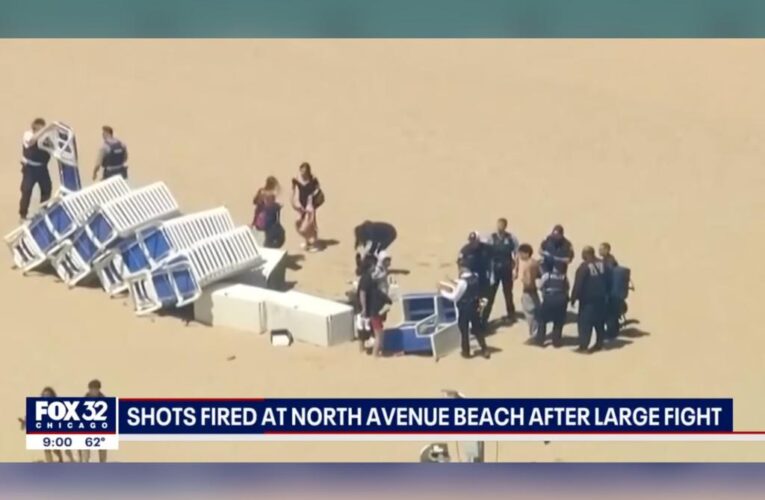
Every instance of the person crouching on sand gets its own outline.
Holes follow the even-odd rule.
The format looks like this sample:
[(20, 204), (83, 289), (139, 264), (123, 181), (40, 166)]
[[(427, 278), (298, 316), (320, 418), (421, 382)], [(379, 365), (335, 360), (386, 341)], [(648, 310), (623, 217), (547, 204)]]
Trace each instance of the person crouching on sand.
[(324, 195), (320, 187), (319, 181), (312, 173), (310, 164), (306, 162), (300, 165), (298, 177), (292, 179), (293, 201), (293, 207), (296, 211), (298, 215), (296, 222), (296, 227), (297, 231), (305, 240), (301, 247), (310, 252), (315, 252), (319, 250), (317, 245), (318, 239), (318, 232), (316, 211), (324, 202)]
[[(52, 463), (54, 454), (59, 463), (63, 463), (63, 456), (61, 450), (56, 449), (54, 450), (44, 450), (45, 462)], [(52, 387), (46, 387), (42, 390), (40, 398), (55, 398), (58, 396)], [(64, 450), (70, 462), (75, 462), (74, 456), (71, 450)], [(22, 430), (26, 429), (26, 418), (18, 418)]]
[(256, 232), (257, 238), (266, 248), (280, 248), (284, 243), (284, 230), (280, 222), (280, 214), (281, 206), (277, 201), (280, 191), (280, 186), (278, 181), (274, 176), (269, 176), (266, 180), (265, 185), (258, 190), (253, 200), (253, 204), (255, 208), (253, 219), (251, 226)]

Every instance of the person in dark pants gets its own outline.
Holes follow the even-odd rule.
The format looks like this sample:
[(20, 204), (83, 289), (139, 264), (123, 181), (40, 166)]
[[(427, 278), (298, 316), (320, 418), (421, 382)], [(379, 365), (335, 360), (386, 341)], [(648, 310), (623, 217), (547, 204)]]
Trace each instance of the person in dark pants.
[(46, 125), (45, 119), (37, 118), (31, 123), (31, 129), (23, 133), (21, 166), (22, 178), (20, 189), (21, 195), (19, 206), (19, 214), (21, 224), (27, 217), (33, 189), (38, 184), (40, 192), (40, 204), (44, 203), (50, 198), (52, 190), (52, 184), (48, 168), (50, 154), (39, 146), (39, 142), (42, 137), (53, 125)]
[(552, 270), (543, 274), (540, 281), (540, 287), (542, 294), (542, 301), (540, 317), (540, 324), (536, 341), (537, 345), (543, 345), (545, 340), (547, 323), (552, 323), (552, 345), (557, 348), (562, 346), (562, 330), (565, 323), (568, 302), (569, 286), (568, 279), (564, 270), (566, 266), (563, 262), (555, 262)]
[(518, 270), (518, 265), (516, 254), (519, 246), (519, 242), (515, 235), (507, 231), (507, 221), (504, 217), (497, 220), (497, 231), (491, 235), (491, 276), (490, 287), (487, 298), (487, 303), (483, 311), (482, 323), (487, 325), (499, 287), (501, 284), (505, 301), (506, 312), (505, 321), (514, 321), (516, 311), (513, 299), (513, 283), (517, 276)]
[(630, 269), (620, 265), (617, 260), (611, 252), (611, 245), (606, 242), (600, 244), (598, 252), (601, 259), (606, 269), (610, 274), (610, 283), (606, 317), (606, 336), (607, 340), (613, 340), (617, 338), (621, 327), (621, 318), (627, 313), (627, 307), (626, 300), (631, 289), (632, 289)]
[(99, 151), (93, 174), (93, 180), (97, 180), (98, 171), (102, 169), (102, 180), (116, 175), (120, 175), (127, 180), (128, 174), (128, 166), (127, 168), (128, 153), (127, 146), (121, 141), (114, 136), (114, 132), (112, 127), (106, 125), (102, 127), (102, 133), (103, 143)]
[(609, 291), (608, 273), (603, 263), (596, 258), (594, 249), (590, 246), (585, 246), (582, 251), (582, 263), (577, 270), (571, 297), (571, 305), (575, 306), (579, 301), (578, 318), (579, 343), (578, 352), (587, 352), (590, 342), (593, 328), (596, 333), (596, 341), (591, 351), (601, 350), (605, 337), (605, 324), (607, 308), (607, 299)]
[(380, 252), (386, 250), (397, 239), (397, 233), (396, 229), (392, 224), (384, 222), (373, 222), (367, 220), (354, 228), (354, 232), (355, 242), (354, 247), (356, 250), (356, 264), (357, 268), (367, 255), (375, 256)]
[(478, 276), (463, 263), (460, 267), (460, 274), (455, 286), (452, 290), (446, 289), (443, 284), (439, 285), (441, 296), (456, 303), (458, 314), (458, 325), (461, 335), (461, 352), (463, 358), (471, 358), (469, 337), (471, 333), (475, 336), (479, 344), (482, 356), (488, 360), (490, 354), (482, 330), (476, 326), (480, 319), (479, 307), (480, 301), (480, 286)]
[(391, 303), (390, 299), (380, 286), (374, 275), (374, 269), (376, 265), (376, 259), (370, 255), (363, 262), (362, 274), (359, 278), (358, 289), (359, 302), (361, 310), (361, 316), (369, 321), (369, 325), (375, 338), (375, 342), (372, 354), (377, 357), (381, 355), (384, 342), (384, 322), (386, 318), (386, 309)]
[[(102, 398), (106, 397), (101, 391), (101, 382), (96, 379), (93, 380), (88, 383), (88, 390), (84, 396), (87, 398)], [(90, 450), (79, 450), (79, 456), (80, 462), (85, 463), (90, 462)], [(107, 450), (98, 450), (99, 463), (105, 463), (107, 460)]]
[(605, 266), (609, 268), (613, 268), (618, 266), (619, 264), (617, 260), (611, 251), (611, 246), (609, 242), (604, 242), (599, 245), (598, 252), (599, 257)]
[[(483, 242), (477, 232), (471, 232), (468, 237), (468, 241), (462, 248), (458, 260), (458, 265), (465, 266), (476, 275), (478, 279), (479, 295), (479, 302), (482, 298), (487, 304), (491, 291), (491, 273), (492, 251), (491, 246)], [(475, 331), (485, 333), (488, 325), (482, 312), (477, 320), (473, 325)]]
[(563, 272), (567, 272), (567, 267), (572, 261), (574, 256), (574, 252), (572, 244), (565, 236), (563, 226), (557, 224), (541, 244), (540, 249), (540, 253), (542, 257), (542, 272), (552, 271), (555, 262), (560, 262), (565, 264), (566, 268)]

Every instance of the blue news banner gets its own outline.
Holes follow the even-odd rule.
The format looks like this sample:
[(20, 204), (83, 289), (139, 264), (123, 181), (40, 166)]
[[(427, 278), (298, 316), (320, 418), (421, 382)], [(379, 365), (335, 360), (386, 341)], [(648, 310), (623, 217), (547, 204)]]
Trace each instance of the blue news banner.
[(28, 398), (26, 427), (28, 449), (116, 449), (120, 438), (134, 440), (188, 439), (193, 440), (241, 439), (246, 440), (330, 439), (365, 440), (380, 438), (406, 440), (430, 439), (436, 436), (461, 440), (482, 439), (501, 440), (520, 435), (544, 436), (557, 435), (648, 435), (733, 434), (733, 399), (323, 399), (145, 399), (89, 398)]

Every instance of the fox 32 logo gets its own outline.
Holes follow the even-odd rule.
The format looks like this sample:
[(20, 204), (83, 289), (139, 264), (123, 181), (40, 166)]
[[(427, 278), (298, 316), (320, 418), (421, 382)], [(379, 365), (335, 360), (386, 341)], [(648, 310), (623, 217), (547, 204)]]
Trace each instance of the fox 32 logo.
[(65, 398), (27, 398), (27, 415), (26, 426), (27, 433), (54, 433), (58, 434), (73, 433), (86, 433), (90, 434), (103, 433), (114, 433), (116, 429), (116, 398)]

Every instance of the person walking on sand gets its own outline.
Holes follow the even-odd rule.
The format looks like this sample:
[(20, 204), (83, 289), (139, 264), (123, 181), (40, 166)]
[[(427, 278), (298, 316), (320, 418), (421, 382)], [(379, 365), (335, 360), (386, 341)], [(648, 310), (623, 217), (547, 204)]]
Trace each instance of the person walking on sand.
[(43, 135), (55, 125), (46, 125), (45, 119), (37, 118), (32, 121), (30, 129), (24, 132), (22, 140), (22, 152), (21, 167), (22, 179), (20, 188), (21, 194), (19, 205), (20, 224), (27, 219), (32, 193), (35, 186), (39, 185), (40, 195), (40, 204), (45, 203), (50, 198), (52, 190), (52, 183), (48, 167), (50, 159), (50, 154), (39, 146), (39, 142)]
[(497, 231), (492, 234), (490, 242), (491, 248), (491, 282), (488, 294), (488, 301), (483, 313), (483, 323), (487, 324), (500, 284), (502, 288), (505, 301), (506, 315), (504, 319), (508, 321), (513, 321), (515, 317), (515, 308), (513, 298), (513, 284), (518, 272), (517, 254), (519, 243), (515, 235), (507, 230), (507, 219), (501, 217), (497, 222)]
[(597, 351), (602, 349), (605, 338), (605, 327), (607, 300), (609, 288), (608, 272), (602, 261), (596, 259), (594, 247), (585, 246), (582, 251), (582, 262), (577, 270), (571, 296), (571, 305), (575, 306), (579, 301), (578, 318), (579, 347), (576, 351), (581, 353), (588, 352), (593, 328), (596, 333), (596, 341), (591, 351)]
[(104, 180), (117, 175), (121, 175), (124, 179), (128, 179), (128, 165), (127, 167), (128, 153), (127, 146), (120, 140), (115, 137), (113, 128), (105, 124), (102, 128), (102, 135), (103, 143), (98, 153), (95, 167), (92, 175), (94, 182), (97, 178), (99, 170), (102, 170), (102, 180)]
[(439, 283), (439, 290), (441, 296), (455, 303), (458, 311), (458, 326), (461, 336), (461, 356), (467, 359), (472, 357), (469, 337), (472, 332), (479, 344), (481, 355), (488, 360), (490, 355), (484, 336), (483, 330), (476, 326), (480, 321), (480, 305), (481, 293), (479, 276), (474, 272), (464, 262), (459, 265), (460, 275), (454, 287), (449, 287), (444, 283)]
[[(88, 383), (88, 390), (84, 396), (87, 398), (102, 398), (106, 397), (101, 391), (101, 382), (96, 379), (93, 380)], [(80, 462), (86, 463), (90, 461), (90, 450), (79, 450)], [(99, 462), (104, 464), (107, 460), (107, 450), (98, 450)]]
[(536, 283), (540, 276), (540, 268), (539, 264), (533, 257), (533, 250), (530, 244), (524, 243), (519, 246), (518, 254), (519, 258), (519, 272), (522, 288), (521, 306), (528, 326), (530, 339), (536, 338), (540, 327), (539, 320), (540, 301)]
[(269, 176), (266, 180), (265, 185), (258, 190), (253, 200), (253, 204), (255, 207), (253, 219), (251, 226), (255, 231), (256, 239), (267, 248), (280, 248), (284, 243), (285, 233), (280, 221), (280, 214), (281, 206), (277, 200), (280, 193), (280, 186), (277, 179), (273, 176)]
[[(56, 449), (54, 450), (45, 450), (44, 452), (45, 462), (52, 463), (54, 455), (58, 460), (59, 463), (63, 463), (63, 456), (61, 450)], [(45, 387), (42, 391), (40, 397), (45, 398), (55, 398), (58, 396), (52, 387)], [(64, 450), (69, 461), (70, 462), (75, 462), (74, 456), (71, 450)], [(26, 419), (22, 417), (18, 419), (21, 425), (21, 430), (26, 430)]]
[(316, 211), (324, 202), (324, 195), (318, 180), (312, 173), (310, 164), (304, 161), (299, 168), (299, 176), (292, 179), (293, 208), (297, 211), (296, 230), (305, 241), (300, 247), (310, 252), (318, 252), (318, 231)]

